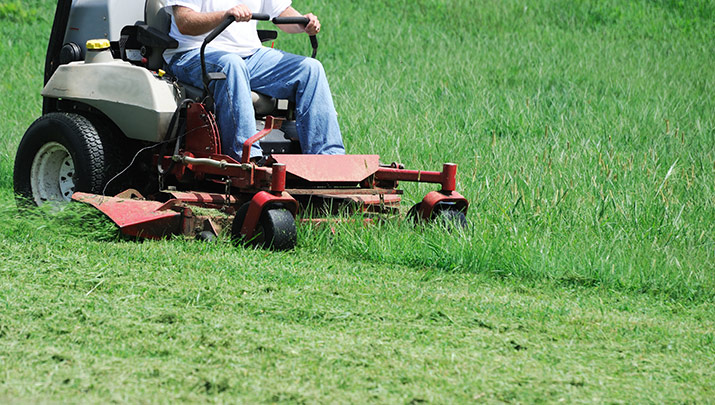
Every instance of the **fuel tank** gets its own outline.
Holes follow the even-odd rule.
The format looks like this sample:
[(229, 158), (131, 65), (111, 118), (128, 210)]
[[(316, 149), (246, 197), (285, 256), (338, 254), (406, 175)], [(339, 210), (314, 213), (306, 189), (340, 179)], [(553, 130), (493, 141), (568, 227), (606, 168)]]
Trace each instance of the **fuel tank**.
[[(101, 54), (81, 62), (75, 62), (60, 66), (47, 83), (42, 92), (42, 96), (49, 98), (77, 101), (98, 109), (114, 122), (128, 138), (152, 142), (162, 141), (167, 131), (171, 119), (181, 99), (180, 91), (171, 83), (158, 77), (156, 73), (120, 60), (104, 57)], [(110, 53), (109, 49), (101, 52)]]

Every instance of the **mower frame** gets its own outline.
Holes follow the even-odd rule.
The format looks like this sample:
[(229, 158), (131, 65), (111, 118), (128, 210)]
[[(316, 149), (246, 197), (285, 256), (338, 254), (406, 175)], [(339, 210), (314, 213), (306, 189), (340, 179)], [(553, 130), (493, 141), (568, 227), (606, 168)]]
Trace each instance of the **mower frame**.
[[(378, 155), (346, 155), (334, 156), (291, 154), (271, 154), (260, 165), (248, 159), (253, 145), (281, 128), (288, 118), (269, 115), (261, 117), (265, 122), (264, 127), (244, 143), (241, 162), (222, 153), (218, 128), (212, 109), (213, 104), (208, 87), (211, 80), (222, 80), (221, 74), (206, 72), (203, 62), (204, 93), (200, 100), (176, 100), (177, 108), (159, 152), (152, 153), (150, 159), (160, 187), (146, 195), (132, 188), (109, 197), (93, 190), (76, 190), (71, 199), (95, 206), (116, 223), (124, 235), (148, 238), (158, 238), (178, 234), (193, 236), (217, 235), (230, 222), (233, 239), (279, 249), (290, 249), (296, 244), (295, 217), (301, 212), (317, 212), (311, 208), (316, 201), (327, 202), (327, 206), (348, 204), (362, 212), (382, 214), (398, 212), (402, 191), (397, 188), (400, 181), (438, 184), (440, 188), (427, 194), (412, 210), (415, 220), (433, 221), (443, 210), (453, 211), (465, 219), (469, 203), (456, 189), (457, 164), (445, 163), (440, 171), (407, 170), (400, 164), (381, 165)], [(49, 83), (60, 66), (63, 43), (72, 4), (72, 0), (58, 0), (46, 57), (45, 84)], [(63, 111), (63, 103), (70, 102), (74, 110), (83, 103), (44, 95), (43, 116)], [(202, 48), (234, 21), (228, 19), (207, 36)], [(193, 207), (220, 210), (224, 217), (194, 214)], [(96, 108), (88, 108), (90, 112), (104, 120), (108, 117)], [(166, 81), (166, 77), (153, 72), (149, 80)], [(283, 23), (307, 23), (307, 19), (284, 19)], [(317, 50), (317, 38), (310, 37), (314, 57)], [(18, 157), (25, 141), (31, 134), (32, 126), (22, 141)], [(117, 123), (105, 123), (116, 133)], [(173, 145), (173, 152), (167, 153), (167, 145)], [(254, 15), (258, 19), (267, 20), (268, 16)], [(20, 165), (16, 164), (16, 178), (23, 178), (17, 172)], [(280, 24), (281, 19), (274, 19), (273, 23)], [(266, 240), (265, 235), (271, 234), (271, 240)], [(73, 152), (69, 158), (77, 158)]]

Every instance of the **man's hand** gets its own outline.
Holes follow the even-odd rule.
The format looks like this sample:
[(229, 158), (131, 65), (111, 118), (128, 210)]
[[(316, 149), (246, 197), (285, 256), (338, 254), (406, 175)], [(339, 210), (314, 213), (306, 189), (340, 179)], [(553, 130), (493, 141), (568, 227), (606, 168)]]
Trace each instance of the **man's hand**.
[(230, 16), (234, 16), (236, 22), (245, 22), (250, 21), (252, 17), (252, 13), (250, 9), (244, 4), (239, 5), (235, 6), (225, 12), (224, 19)]
[(319, 33), (320, 29), (320, 23), (318, 19), (314, 14), (310, 13), (303, 16), (307, 18), (311, 21), (306, 25), (305, 30), (305, 32), (309, 35), (316, 35)]
[(302, 15), (292, 7), (289, 7), (280, 14), (280, 17), (304, 17), (310, 19), (309, 23), (305, 26), (298, 24), (282, 24), (277, 26), (285, 32), (294, 34), (297, 33), (301, 33), (305, 32), (309, 35), (315, 35), (319, 33), (321, 25), (317, 17), (311, 13)]

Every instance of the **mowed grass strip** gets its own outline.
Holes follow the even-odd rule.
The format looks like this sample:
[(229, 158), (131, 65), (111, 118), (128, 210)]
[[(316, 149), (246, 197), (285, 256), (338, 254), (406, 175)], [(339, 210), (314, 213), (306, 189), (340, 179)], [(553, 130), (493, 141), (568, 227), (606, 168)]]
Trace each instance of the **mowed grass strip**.
[[(29, 400), (74, 398), (78, 394), (87, 401), (229, 401), (238, 397), (247, 402), (359, 402), (367, 400), (382, 402), (461, 402), (475, 399), (527, 402), (545, 400), (638, 402), (706, 399), (712, 392), (714, 342), (712, 304), (684, 305), (639, 294), (624, 294), (603, 289), (520, 282), (436, 270), (345, 260), (324, 255), (310, 255), (305, 247), (286, 254), (233, 248), (228, 242), (209, 244), (179, 239), (157, 242), (95, 241), (25, 221), (0, 233), (4, 263), (0, 278), (0, 325), (0, 351), (5, 370), (1, 384), (4, 397)], [(16, 249), (22, 237), (24, 250)]]
[[(18, 214), (11, 195), (13, 156), (22, 133), (40, 113), (43, 61), (54, 4), (46, 0), (0, 5), (0, 60), (6, 70), (0, 83), (0, 215), (4, 221), (0, 233), (0, 400), (116, 401), (375, 402), (555, 401), (582, 402), (701, 402), (713, 397), (713, 297), (715, 290), (715, 181), (714, 71), (714, 6), (709, 1), (484, 1), (477, 7), (464, 0), (373, 1), (368, 4), (339, 0), (328, 5), (315, 1), (296, 2), (297, 9), (319, 14), (324, 27), (319, 55), (328, 71), (347, 147), (351, 153), (379, 153), (383, 162), (400, 161), (409, 167), (437, 171), (446, 160), (460, 164), (458, 189), (471, 200), (469, 229), (452, 235), (437, 227), (415, 227), (398, 221), (367, 228), (346, 224), (331, 229), (302, 227), (296, 252), (276, 253), (235, 248), (224, 240), (213, 246), (178, 239), (143, 243), (121, 240), (102, 217), (77, 207), (60, 213)], [(307, 39), (282, 35), (275, 45), (293, 52), (307, 53)], [(433, 187), (404, 184), (407, 204), (417, 202)]]

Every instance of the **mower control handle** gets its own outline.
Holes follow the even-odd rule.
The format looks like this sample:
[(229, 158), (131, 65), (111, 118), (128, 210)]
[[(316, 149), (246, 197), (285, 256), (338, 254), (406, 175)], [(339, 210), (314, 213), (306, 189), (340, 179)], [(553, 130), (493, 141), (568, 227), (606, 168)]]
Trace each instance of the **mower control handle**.
[[(208, 86), (211, 80), (225, 78), (222, 73), (218, 72), (209, 74), (206, 69), (205, 56), (205, 47), (217, 37), (235, 21), (235, 16), (229, 16), (224, 20), (205, 37), (200, 50), (200, 56), (202, 72), (202, 77), (205, 91), (204, 98), (210, 94)], [(311, 21), (305, 17), (277, 17), (271, 20), (269, 14), (253, 13), (251, 19), (262, 21), (272, 21), (275, 25), (284, 24), (299, 24), (305, 26)], [(315, 35), (311, 35), (310, 40), (312, 48), (312, 58), (316, 57), (318, 46), (318, 42)]]
[[(311, 21), (306, 17), (277, 17), (271, 20), (275, 25), (288, 24), (297, 24), (305, 26)], [(318, 44), (317, 37), (311, 34), (310, 39), (312, 49), (312, 53), (311, 58), (315, 58), (317, 54)]]
[(275, 25), (288, 24), (296, 24), (303, 25), (303, 26), (307, 25), (310, 21), (308, 18), (304, 17), (277, 17), (271, 20)]
[[(235, 17), (231, 15), (224, 20), (215, 28), (208, 34), (203, 43), (207, 43), (212, 41), (226, 29), (231, 24), (235, 21)], [(254, 13), (251, 18), (252, 20), (269, 21), (271, 17), (267, 14)]]
[[(234, 16), (229, 16), (224, 20), (205, 37), (200, 50), (200, 57), (202, 72), (202, 76), (205, 92), (204, 97), (210, 94), (208, 86), (211, 80), (221, 78), (222, 73), (214, 73), (210, 74), (207, 72), (205, 60), (205, 49), (207, 45), (215, 39), (236, 20)], [(271, 20), (268, 14), (254, 13), (251, 19), (256, 20), (267, 21)]]

